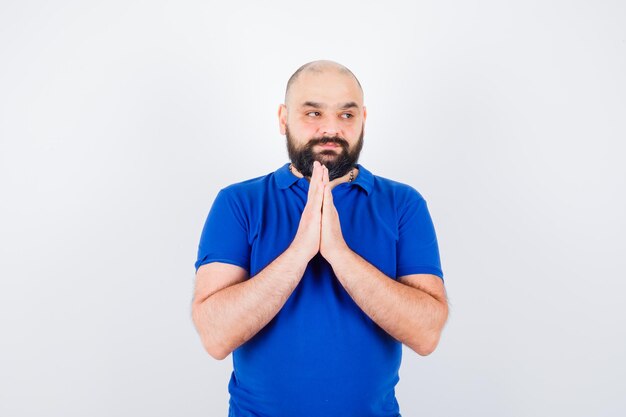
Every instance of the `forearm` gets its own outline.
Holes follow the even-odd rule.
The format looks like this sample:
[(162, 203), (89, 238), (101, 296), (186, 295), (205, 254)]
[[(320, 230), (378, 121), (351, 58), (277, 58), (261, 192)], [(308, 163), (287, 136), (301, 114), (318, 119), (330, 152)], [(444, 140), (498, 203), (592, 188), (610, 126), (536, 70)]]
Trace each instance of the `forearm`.
[(390, 278), (353, 251), (348, 248), (339, 253), (329, 261), (336, 276), (351, 297), (370, 318), (394, 338), (408, 346), (421, 355), (426, 355), (432, 352), (438, 343), (441, 331), (447, 318), (447, 304), (445, 300), (439, 300), (425, 292)]
[(250, 339), (272, 320), (285, 303), (301, 279), (308, 263), (308, 258), (291, 246), (253, 277), (237, 284), (227, 287), (211, 295), (197, 307), (197, 315), (196, 326), (203, 337), (205, 346), (210, 346), (212, 355), (221, 360), (238, 347)]

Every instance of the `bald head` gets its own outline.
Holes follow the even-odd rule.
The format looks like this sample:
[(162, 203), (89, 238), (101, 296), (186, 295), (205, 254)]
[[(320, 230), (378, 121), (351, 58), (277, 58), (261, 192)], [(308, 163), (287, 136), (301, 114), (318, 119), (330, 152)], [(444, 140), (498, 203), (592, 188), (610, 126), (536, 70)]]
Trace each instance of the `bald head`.
[(285, 94), (285, 105), (288, 102), (292, 88), (301, 76), (303, 74), (309, 73), (314, 74), (321, 74), (332, 71), (351, 76), (356, 82), (362, 94), (364, 94), (360, 83), (354, 74), (346, 67), (336, 62), (328, 60), (318, 60), (307, 63), (303, 65), (295, 71), (288, 81)]

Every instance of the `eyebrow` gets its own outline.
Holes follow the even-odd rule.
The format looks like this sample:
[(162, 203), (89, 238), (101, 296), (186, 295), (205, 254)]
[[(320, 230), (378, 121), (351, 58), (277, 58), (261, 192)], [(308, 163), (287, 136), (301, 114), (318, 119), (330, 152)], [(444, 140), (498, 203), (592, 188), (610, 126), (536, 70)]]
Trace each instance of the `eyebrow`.
[[(303, 107), (323, 108), (327, 106), (320, 103), (315, 102), (311, 101), (305, 101), (302, 106)], [(339, 108), (343, 110), (351, 108), (359, 108), (358, 104), (354, 102), (346, 102)]]

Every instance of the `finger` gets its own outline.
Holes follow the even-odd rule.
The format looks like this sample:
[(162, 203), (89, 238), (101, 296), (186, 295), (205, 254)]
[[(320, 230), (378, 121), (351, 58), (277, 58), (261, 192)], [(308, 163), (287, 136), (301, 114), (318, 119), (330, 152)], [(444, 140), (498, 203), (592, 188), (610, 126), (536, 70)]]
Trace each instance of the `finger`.
[(320, 167), (317, 173), (317, 175), (316, 179), (318, 182), (318, 184), (322, 184), (323, 182), (324, 171), (327, 169), (324, 164), (320, 164)]
[[(332, 195), (330, 192), (330, 184), (329, 186), (328, 184), (324, 186), (323, 199), (321, 211), (322, 213), (322, 219), (326, 219), (331, 212), (332, 210), (332, 202), (331, 204)], [(324, 220), (321, 222), (324, 224)]]
[(322, 165), (321, 174), (319, 183), (319, 187), (323, 190), (321, 190), (322, 199), (325, 193), (325, 188), (328, 183), (329, 183), (328, 176), (328, 168), (324, 165)]
[(330, 184), (327, 184), (325, 188), (325, 196), (324, 201), (331, 205), (333, 204), (333, 197), (331, 188)]
[(317, 168), (311, 177), (311, 182), (310, 186), (316, 187), (315, 188), (314, 193), (316, 194), (321, 193), (323, 196), (323, 173), (325, 169), (325, 166), (320, 163), (316, 161), (314, 162), (317, 162)]
[(311, 179), (309, 185), (309, 190), (308, 194), (307, 199), (310, 200), (316, 195), (316, 192), (318, 188), (317, 184), (318, 182), (314, 180), (318, 174), (318, 172), (321, 168), (321, 164), (317, 161), (313, 161), (313, 170), (311, 175)]
[(324, 194), (323, 173), (325, 167), (319, 163), (317, 170), (313, 176), (312, 174), (310, 187), (314, 187), (313, 196), (313, 204), (317, 212), (321, 211), (322, 207)]
[(323, 213), (323, 207), (325, 206), (324, 199), (325, 201), (326, 190), (328, 182), (328, 169), (323, 164), (322, 167), (322, 177), (319, 185), (321, 190), (320, 195), (321, 193), (322, 200), (320, 209), (321, 209)]

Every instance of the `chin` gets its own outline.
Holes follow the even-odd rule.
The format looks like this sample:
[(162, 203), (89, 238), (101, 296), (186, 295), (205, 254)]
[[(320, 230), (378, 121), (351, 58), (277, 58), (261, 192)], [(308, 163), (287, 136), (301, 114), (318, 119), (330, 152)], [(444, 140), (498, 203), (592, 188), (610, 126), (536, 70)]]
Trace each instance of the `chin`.
[(331, 159), (336, 159), (339, 155), (338, 153), (332, 150), (325, 150), (323, 151), (322, 151), (317, 154), (318, 158)]

